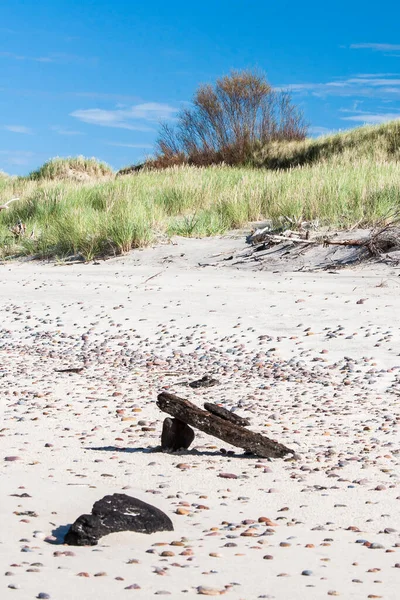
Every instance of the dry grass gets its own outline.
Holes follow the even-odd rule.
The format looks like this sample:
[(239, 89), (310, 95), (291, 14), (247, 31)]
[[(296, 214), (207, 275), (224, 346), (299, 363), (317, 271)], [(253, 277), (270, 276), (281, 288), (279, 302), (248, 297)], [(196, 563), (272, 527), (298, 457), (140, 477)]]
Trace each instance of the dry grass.
[(57, 157), (48, 161), (36, 171), (32, 172), (29, 177), (34, 180), (66, 180), (87, 181), (93, 179), (100, 179), (106, 177), (110, 177), (114, 175), (113, 170), (105, 163), (93, 158), (86, 158), (82, 156), (63, 158)]
[[(202, 168), (179, 167), (158, 171), (142, 171), (134, 175), (116, 178), (104, 176), (81, 182), (65, 179), (0, 178), (0, 204), (17, 195), (22, 199), (0, 213), (0, 253), (3, 257), (28, 254), (44, 257), (61, 257), (79, 255), (87, 260), (99, 255), (118, 254), (150, 243), (160, 235), (209, 236), (244, 226), (250, 221), (269, 219), (280, 226), (283, 215), (295, 222), (319, 220), (320, 225), (343, 229), (355, 226), (371, 226), (384, 223), (386, 216), (400, 207), (399, 121), (382, 126), (362, 128), (336, 136), (281, 146), (279, 151), (286, 160), (297, 160), (303, 147), (303, 156), (320, 156), (299, 166), (284, 170), (223, 166)], [(16, 240), (10, 231), (20, 219), (26, 226), (26, 235)], [(338, 151), (328, 150), (330, 139)], [(278, 147), (274, 147), (274, 157), (278, 156)]]

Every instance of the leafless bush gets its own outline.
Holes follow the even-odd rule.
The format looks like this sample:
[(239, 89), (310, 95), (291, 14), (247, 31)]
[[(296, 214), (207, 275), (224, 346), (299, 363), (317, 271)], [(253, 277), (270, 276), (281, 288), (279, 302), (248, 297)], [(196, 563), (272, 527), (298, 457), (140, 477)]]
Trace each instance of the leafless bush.
[(156, 158), (152, 160), (153, 167), (162, 167), (180, 164), (191, 164), (201, 166), (223, 163), (230, 165), (249, 163), (255, 150), (273, 141), (288, 140), (302, 140), (306, 137), (307, 128), (301, 111), (292, 103), (291, 96), (287, 92), (274, 90), (267, 81), (265, 76), (255, 71), (232, 71), (231, 74), (218, 79), (214, 85), (206, 84), (199, 87), (194, 96), (192, 106), (181, 111), (175, 125), (163, 124), (157, 142)]

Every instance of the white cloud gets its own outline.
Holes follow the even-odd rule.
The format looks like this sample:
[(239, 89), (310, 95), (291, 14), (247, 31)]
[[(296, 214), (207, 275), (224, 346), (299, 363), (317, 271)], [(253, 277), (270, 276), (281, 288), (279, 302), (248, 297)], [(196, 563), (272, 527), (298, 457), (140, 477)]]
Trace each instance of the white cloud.
[(365, 97), (378, 98), (383, 100), (390, 94), (392, 99), (394, 94), (400, 97), (400, 80), (397, 73), (390, 77), (390, 74), (381, 74), (377, 74), (359, 75), (344, 79), (340, 79), (323, 83), (319, 82), (315, 83), (298, 83), (285, 85), (281, 85), (276, 89), (286, 89), (295, 94), (313, 95), (319, 97), (335, 96), (346, 97)]
[(373, 86), (384, 86), (388, 85), (395, 86), (400, 86), (400, 79), (382, 78), (375, 78), (357, 77), (350, 79), (346, 80), (347, 84), (354, 84), (358, 85), (361, 84), (365, 84)]
[(76, 130), (72, 130), (65, 128), (57, 126), (54, 126), (50, 128), (60, 135), (72, 136), (79, 135), (85, 135), (81, 132)]
[(350, 47), (352, 49), (369, 49), (377, 51), (385, 52), (389, 52), (400, 51), (400, 44), (377, 43), (360, 43), (358, 44), (351, 44)]
[(9, 165), (28, 165), (32, 164), (35, 154), (31, 152), (23, 151), (14, 151), (0, 150), (0, 154), (2, 158), (2, 162)]
[(361, 123), (372, 124), (378, 124), (393, 120), (400, 119), (400, 113), (376, 113), (360, 112), (359, 114), (345, 117), (341, 117), (343, 120)]
[(29, 57), (24, 55), (20, 55), (15, 53), (9, 52), (0, 52), (0, 57), (5, 58), (10, 58), (14, 60), (23, 61), (28, 60), (38, 62), (55, 62), (49, 57)]
[(112, 127), (140, 131), (153, 131), (153, 128), (136, 122), (139, 121), (144, 121), (152, 123), (156, 123), (162, 120), (167, 120), (173, 118), (178, 109), (167, 104), (153, 102), (138, 104), (130, 107), (118, 108), (111, 110), (97, 109), (99, 108), (90, 109), (76, 110), (69, 115), (85, 123), (107, 127)]
[(19, 125), (7, 125), (3, 127), (5, 128), (4, 129), (14, 133), (25, 134), (33, 134), (33, 130), (31, 128)]
[(22, 55), (12, 52), (0, 52), (0, 58), (8, 58), (13, 60), (22, 61), (30, 61), (42, 63), (48, 63), (67, 64), (72, 63), (87, 64), (91, 65), (96, 64), (98, 59), (93, 57), (83, 57), (71, 54), (61, 53), (51, 53), (46, 56), (38, 56), (40, 57)]
[(121, 147), (131, 148), (142, 149), (152, 149), (154, 145), (143, 143), (144, 144), (136, 143), (126, 143), (110, 142), (106, 142), (108, 146)]
[(313, 126), (309, 128), (309, 133), (312, 135), (317, 137), (331, 134), (336, 133), (336, 130), (329, 128), (321, 126)]

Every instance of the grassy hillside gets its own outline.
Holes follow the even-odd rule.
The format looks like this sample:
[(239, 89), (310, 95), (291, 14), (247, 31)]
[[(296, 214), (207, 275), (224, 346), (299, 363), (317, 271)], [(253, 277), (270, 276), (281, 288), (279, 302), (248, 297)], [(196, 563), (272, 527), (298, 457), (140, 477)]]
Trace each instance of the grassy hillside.
[[(32, 254), (44, 257), (64, 257), (68, 255), (80, 255), (87, 260), (102, 254), (117, 254), (151, 243), (156, 237), (173, 235), (200, 236), (215, 235), (244, 225), (249, 221), (271, 218), (277, 223), (282, 215), (299, 220), (319, 219), (321, 225), (344, 228), (356, 225), (370, 225), (381, 219), (400, 206), (400, 121), (376, 127), (366, 127), (324, 138), (274, 146), (259, 152), (255, 159), (258, 165), (268, 168), (247, 167), (235, 168), (221, 166), (204, 168), (181, 167), (160, 171), (143, 171), (135, 175), (115, 178), (107, 167), (94, 167), (93, 162), (88, 161), (89, 175), (80, 181), (69, 176), (70, 160), (66, 177), (58, 161), (58, 175), (44, 167), (39, 171), (45, 175), (25, 178), (0, 177), (0, 204), (15, 195), (22, 198), (0, 213), (0, 256)], [(26, 224), (26, 235), (19, 237), (9, 231), (20, 220)], [(78, 159), (85, 173), (83, 159)]]
[(285, 169), (314, 164), (323, 161), (328, 161), (332, 164), (354, 164), (364, 160), (381, 162), (386, 161), (400, 161), (400, 119), (377, 126), (366, 126), (328, 136), (296, 142), (285, 142), (273, 143), (255, 153), (254, 158), (254, 166), (272, 169)]

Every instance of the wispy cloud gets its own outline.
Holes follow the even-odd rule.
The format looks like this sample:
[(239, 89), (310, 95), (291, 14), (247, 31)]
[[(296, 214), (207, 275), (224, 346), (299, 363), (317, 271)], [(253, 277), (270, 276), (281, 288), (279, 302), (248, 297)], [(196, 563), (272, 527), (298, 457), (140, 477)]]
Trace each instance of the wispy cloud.
[(71, 136), (81, 135), (85, 135), (84, 133), (79, 131), (61, 127), (59, 126), (54, 126), (50, 128), (55, 132), (60, 135)]
[(313, 126), (309, 128), (309, 133), (313, 136), (317, 137), (332, 134), (336, 132), (336, 130), (327, 127), (319, 126)]
[(130, 107), (118, 108), (111, 110), (97, 109), (99, 108), (77, 110), (69, 115), (85, 123), (101, 126), (119, 128), (140, 131), (153, 131), (155, 128), (139, 123), (142, 121), (156, 123), (162, 120), (167, 120), (174, 117), (178, 109), (167, 104), (151, 102), (135, 105)]
[(50, 63), (65, 64), (74, 63), (90, 65), (95, 65), (99, 60), (95, 57), (84, 57), (76, 55), (63, 53), (51, 53), (46, 56), (29, 56), (18, 54), (18, 53), (2, 51), (0, 54), (0, 58), (6, 58), (19, 61), (30, 61), (42, 63)]
[(34, 156), (36, 155), (32, 152), (20, 151), (0, 150), (1, 161), (8, 165), (19, 165), (23, 166), (32, 164)]
[(359, 43), (355, 44), (351, 44), (349, 49), (369, 49), (374, 51), (385, 52), (395, 52), (400, 51), (400, 44), (376, 43)]
[(25, 134), (29, 134), (29, 135), (33, 134), (33, 130), (30, 128), (25, 126), (19, 125), (6, 125), (2, 127), (4, 129), (14, 133)]
[(387, 99), (389, 95), (392, 99), (397, 96), (400, 98), (400, 79), (398, 73), (388, 74), (379, 73), (375, 74), (357, 75), (353, 77), (325, 82), (307, 83), (309, 82), (281, 85), (276, 89), (286, 89), (295, 94), (311, 95), (319, 97), (335, 96), (350, 97), (370, 97), (372, 98)]
[(0, 52), (0, 57), (3, 58), (9, 58), (14, 60), (23, 61), (29, 60), (30, 61), (41, 62), (45, 63), (46, 62), (53, 62), (53, 60), (49, 57), (29, 57), (24, 55), (20, 55), (12, 52)]
[(366, 112), (358, 111), (358, 113), (356, 114), (344, 117), (341, 117), (342, 120), (360, 123), (371, 124), (378, 124), (393, 120), (400, 119), (400, 113), (380, 113)]
[(128, 143), (110, 142), (106, 142), (107, 145), (117, 147), (133, 148), (140, 149), (152, 149), (154, 145), (143, 143), (144, 144), (136, 143)]

